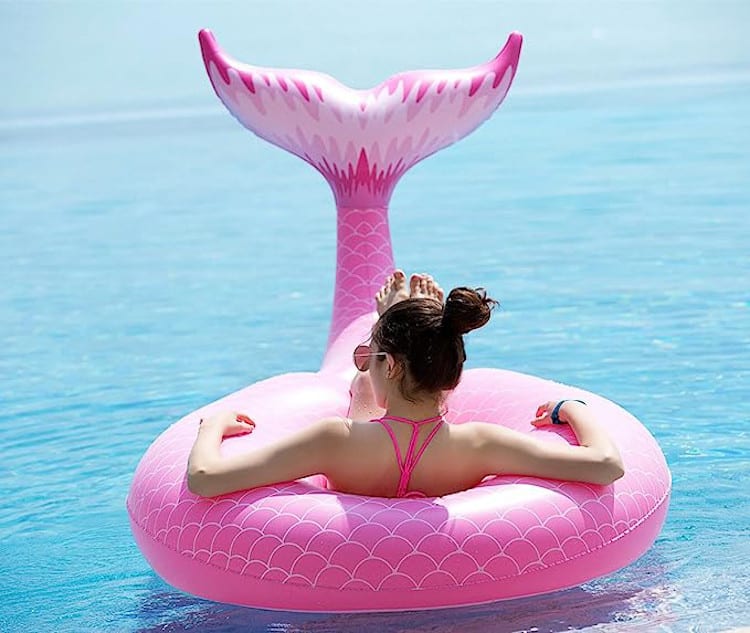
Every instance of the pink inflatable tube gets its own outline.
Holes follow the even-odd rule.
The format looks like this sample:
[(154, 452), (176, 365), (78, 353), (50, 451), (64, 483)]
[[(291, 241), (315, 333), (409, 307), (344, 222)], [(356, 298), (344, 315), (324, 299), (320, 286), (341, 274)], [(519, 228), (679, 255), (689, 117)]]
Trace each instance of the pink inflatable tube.
[(368, 91), (351, 91), (326, 75), (303, 71), (270, 70), (239, 64), (223, 55), (209, 31), (199, 34), (206, 68), (217, 95), (240, 122), (261, 137), (296, 154), (317, 168), (332, 185), (338, 208), (338, 250), (334, 308), (327, 352), (319, 372), (282, 375), (259, 382), (188, 415), (171, 426), (151, 445), (137, 468), (127, 502), (134, 537), (151, 566), (173, 586), (211, 600), (270, 609), (337, 612), (423, 609), (481, 603), (559, 590), (607, 574), (634, 561), (652, 545), (666, 517), (671, 481), (665, 460), (653, 437), (631, 414), (597, 395), (535, 377), (494, 369), (469, 369), (448, 401), (448, 420), (456, 425), (469, 420), (491, 421), (556, 442), (575, 441), (568, 428), (533, 429), (528, 422), (540, 401), (565, 397), (585, 399), (620, 446), (627, 474), (610, 487), (509, 476), (492, 478), (473, 489), (439, 498), (417, 499), (370, 498), (328, 491), (322, 477), (265, 487), (208, 500), (191, 495), (185, 484), (186, 463), (200, 416), (230, 407), (248, 412), (258, 424), (253, 435), (226, 439), (221, 448), (227, 454), (251, 450), (324, 416), (347, 414), (352, 348), (366, 338), (373, 322), (372, 295), (394, 266), (387, 215), (389, 197), (399, 177), (417, 161), (468, 134), (492, 114), (505, 97), (516, 71), (522, 36), (513, 33), (496, 59), (467, 70), (417, 72), (397, 75)]

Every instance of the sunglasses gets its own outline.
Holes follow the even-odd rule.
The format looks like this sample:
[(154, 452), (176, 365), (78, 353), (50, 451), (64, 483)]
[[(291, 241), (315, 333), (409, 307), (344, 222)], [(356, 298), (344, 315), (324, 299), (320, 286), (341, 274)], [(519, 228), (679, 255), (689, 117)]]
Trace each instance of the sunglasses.
[(372, 356), (381, 357), (386, 357), (386, 352), (372, 352), (370, 345), (362, 344), (356, 347), (353, 353), (353, 361), (356, 367), (359, 371), (364, 372), (368, 370), (370, 365), (370, 360)]

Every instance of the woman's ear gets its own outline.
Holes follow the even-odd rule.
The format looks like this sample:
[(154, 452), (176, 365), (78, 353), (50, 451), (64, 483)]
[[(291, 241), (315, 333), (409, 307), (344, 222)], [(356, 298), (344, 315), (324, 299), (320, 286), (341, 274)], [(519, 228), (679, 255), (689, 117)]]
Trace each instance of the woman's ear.
[(402, 365), (391, 353), (386, 353), (386, 357), (387, 369), (386, 374), (387, 378), (396, 378), (402, 373), (403, 369)]

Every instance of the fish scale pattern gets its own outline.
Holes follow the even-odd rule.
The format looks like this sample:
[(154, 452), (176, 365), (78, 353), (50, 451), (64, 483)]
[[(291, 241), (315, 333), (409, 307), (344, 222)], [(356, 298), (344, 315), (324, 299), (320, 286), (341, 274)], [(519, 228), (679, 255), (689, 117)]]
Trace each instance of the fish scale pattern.
[(576, 441), (566, 428), (533, 429), (528, 422), (539, 401), (566, 397), (584, 399), (620, 446), (627, 472), (624, 478), (607, 487), (513, 476), (496, 476), (469, 490), (439, 498), (417, 499), (366, 498), (327, 490), (324, 477), (266, 487), (209, 500), (193, 496), (185, 486), (185, 468), (200, 417), (227, 408), (249, 411), (258, 426), (251, 436), (227, 438), (220, 448), (226, 456), (265, 446), (321, 417), (346, 414), (352, 349), (369, 335), (373, 294), (394, 266), (386, 207), (397, 180), (415, 162), (468, 134), (492, 114), (506, 96), (517, 66), (521, 37), (514, 33), (495, 60), (468, 70), (402, 73), (368, 91), (353, 91), (320, 73), (263, 69), (233, 62), (220, 51), (209, 31), (199, 34), (205, 65), (218, 96), (239, 121), (259, 136), (307, 160), (325, 175), (335, 194), (338, 213), (337, 271), (333, 318), (326, 357), (319, 373), (283, 375), (257, 383), (185, 417), (166, 430), (149, 448), (137, 468), (127, 502), (134, 536), (153, 568), (176, 587), (210, 599), (258, 607), (311, 611), (395, 610), (471, 604), (545, 592), (577, 584), (619, 568), (634, 560), (650, 546), (664, 521), (671, 483), (664, 457), (651, 435), (632, 415), (602, 397), (538, 378), (499, 370), (468, 370), (448, 401), (450, 424), (482, 419), (556, 442)]
[(385, 279), (395, 269), (391, 243), (387, 208), (361, 209), (341, 207), (338, 211), (336, 289), (329, 339), (332, 343), (337, 338), (344, 328), (361, 315), (370, 313), (373, 308), (373, 297)]
[[(577, 564), (590, 579), (633, 560), (651, 544), (654, 528), (639, 532), (650, 521), (662, 522), (671, 482), (664, 458), (652, 437), (635, 418), (614, 404), (595, 395), (530, 376), (497, 370), (470, 370), (448, 402), (450, 423), (459, 424), (469, 420), (495, 420), (524, 432), (545, 434), (548, 441), (574, 441), (567, 429), (533, 430), (527, 421), (541, 397), (574, 397), (586, 400), (621, 446), (627, 475), (609, 487), (514, 476), (495, 477), (470, 490), (438, 498), (416, 499), (368, 498), (327, 490), (322, 478), (265, 487), (209, 500), (196, 497), (185, 488), (185, 465), (196, 428), (196, 412), (169, 428), (149, 449), (138, 468), (128, 500), (131, 519), (160, 548), (201, 565), (226, 572), (228, 581), (246, 583), (252, 606), (272, 606), (280, 587), (293, 587), (314, 602), (315, 593), (325, 589), (370, 595), (368, 604), (375, 608), (382, 596), (418, 596), (422, 600), (450, 588), (467, 605), (480, 587), (495, 600), (514, 596), (525, 583), (533, 594), (536, 580), (548, 582), (551, 574), (563, 587), (571, 564)], [(320, 374), (295, 374), (292, 383), (281, 377), (257, 384), (208, 408), (234, 407), (253, 412), (265, 402), (276, 402), (275, 409), (258, 416), (258, 430), (251, 436), (225, 440), (223, 447), (229, 454), (265, 444), (317, 417), (341, 412), (343, 402), (333, 405), (318, 397), (327, 378)], [(216, 587), (197, 587), (193, 577), (185, 589), (216, 599)], [(622, 555), (617, 554), (618, 543), (629, 535), (641, 541)], [(291, 390), (303, 394), (305, 383), (312, 397), (291, 402), (283, 396)], [(280, 415), (285, 422), (283, 429), (274, 428), (273, 419)], [(296, 603), (285, 608), (307, 608)], [(159, 572), (159, 560), (150, 561)]]
[(263, 139), (307, 161), (325, 177), (335, 196), (338, 214), (338, 250), (334, 308), (329, 335), (329, 348), (348, 324), (372, 311), (372, 297), (394, 266), (386, 211), (393, 191), (401, 176), (417, 162), (466, 136), (493, 114), (506, 98), (518, 66), (522, 36), (513, 32), (496, 58), (468, 69), (406, 72), (397, 74), (369, 90), (352, 90), (326, 74), (309, 71), (265, 68), (237, 62), (222, 51), (210, 30), (202, 30), (199, 37), (204, 64), (214, 90), (227, 109), (244, 127)]

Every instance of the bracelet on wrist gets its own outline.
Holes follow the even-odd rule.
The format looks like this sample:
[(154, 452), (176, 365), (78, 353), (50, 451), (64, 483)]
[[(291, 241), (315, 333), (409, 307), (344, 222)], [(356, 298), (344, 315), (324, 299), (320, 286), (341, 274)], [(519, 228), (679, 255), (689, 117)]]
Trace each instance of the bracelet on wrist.
[(586, 405), (584, 401), (576, 399), (566, 399), (558, 402), (554, 408), (550, 416), (551, 420), (554, 425), (561, 425), (567, 423), (559, 419), (560, 410), (563, 404), (567, 402), (577, 402)]

